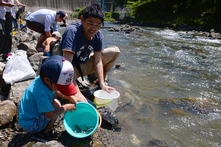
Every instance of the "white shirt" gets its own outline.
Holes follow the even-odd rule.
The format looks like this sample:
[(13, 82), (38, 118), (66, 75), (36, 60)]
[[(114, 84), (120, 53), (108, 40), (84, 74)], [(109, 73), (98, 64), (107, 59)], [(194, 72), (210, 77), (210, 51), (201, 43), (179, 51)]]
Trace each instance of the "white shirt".
[[(12, 12), (12, 9), (15, 7), (4, 7), (6, 8), (6, 12)], [(8, 2), (10, 2), (14, 4), (14, 0), (8, 0)]]
[[(0, 6), (0, 19), (5, 20), (5, 18), (6, 10), (4, 6)], [(3, 1), (4, 0), (0, 0), (2, 3)]]
[(58, 25), (56, 21), (56, 13), (58, 12), (46, 9), (41, 9), (39, 10), (38, 10), (30, 14), (30, 15), (25, 19), (30, 21), (33, 22), (37, 22), (45, 26), (45, 32), (50, 32), (50, 27), (53, 26), (53, 31), (58, 31)]

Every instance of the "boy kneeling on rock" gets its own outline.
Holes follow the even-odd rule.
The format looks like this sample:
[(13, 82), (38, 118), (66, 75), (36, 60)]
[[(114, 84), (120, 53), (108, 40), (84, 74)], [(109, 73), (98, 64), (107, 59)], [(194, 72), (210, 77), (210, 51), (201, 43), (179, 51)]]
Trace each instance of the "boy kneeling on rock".
[[(73, 81), (74, 70), (72, 64), (63, 57), (58, 55), (54, 55), (46, 59), (42, 64), (40, 70), (40, 74), (33, 81), (25, 90), (23, 94), (19, 105), (18, 120), (19, 125), (23, 128), (26, 132), (35, 134), (35, 136), (43, 139), (50, 140), (57, 139), (58, 135), (52, 131), (52, 126), (53, 128), (55, 122), (59, 115), (68, 110), (74, 110), (77, 99), (75, 95), (76, 91)], [(70, 101), (70, 103), (62, 105), (56, 97), (64, 98)]]

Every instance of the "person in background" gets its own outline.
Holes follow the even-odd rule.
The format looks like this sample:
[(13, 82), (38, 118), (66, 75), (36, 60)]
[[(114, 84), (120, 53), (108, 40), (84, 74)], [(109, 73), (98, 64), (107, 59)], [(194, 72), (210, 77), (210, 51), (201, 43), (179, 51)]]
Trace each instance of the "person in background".
[[(67, 26), (66, 19), (63, 19), (63, 24), (60, 25), (60, 27), (66, 27)], [(68, 16), (68, 15), (67, 13), (65, 18), (69, 17)]]
[(20, 29), (22, 29), (24, 25), (23, 24), (23, 19), (22, 14), (20, 14), (18, 19), (19, 21), (19, 25)]
[(84, 95), (81, 92), (76, 82), (77, 78), (81, 76), (83, 80), (83, 76), (88, 75), (95, 72), (97, 76), (97, 80), (101, 88), (102, 89), (110, 93), (110, 90), (114, 90), (114, 87), (108, 86), (105, 80), (108, 72), (114, 64), (120, 53), (119, 48), (115, 46), (103, 49), (104, 46), (103, 41), (104, 38), (100, 29), (104, 22), (104, 13), (100, 5), (96, 4), (92, 4), (87, 6), (84, 11), (81, 17), (81, 22), (68, 25), (62, 36), (61, 48), (63, 53), (64, 57), (74, 65), (75, 71), (74, 83), (77, 90), (76, 97), (81, 100), (85, 99)]
[[(52, 33), (54, 31), (58, 31), (58, 26), (57, 22), (59, 22), (63, 21), (66, 17), (66, 13), (63, 11), (58, 11), (58, 12), (47, 9), (41, 9), (32, 13), (25, 19), (26, 21), (26, 26), (30, 29), (39, 33), (41, 33), (40, 37), (39, 38), (36, 46), (36, 50), (40, 52), (43, 52), (44, 50), (42, 46), (42, 44), (46, 39), (47, 38), (52, 36), (51, 32)], [(52, 27), (53, 25), (53, 29)]]
[(6, 11), (5, 6), (10, 7), (14, 7), (15, 5), (15, 4), (8, 2), (6, 2), (2, 0), (0, 0), (0, 41), (1, 39), (0, 48), (0, 54), (4, 53), (5, 52), (6, 36), (6, 29), (5, 23), (6, 17), (5, 19)]
[(23, 23), (24, 13), (24, 8), (22, 7), (20, 8), (19, 8), (16, 14), (16, 18), (19, 24), (20, 29), (24, 28), (23, 27)]
[[(10, 54), (12, 46), (12, 29), (13, 31), (12, 27), (13, 29), (12, 24), (12, 13), (14, 8), (12, 7), (7, 7), (6, 5), (5, 9), (6, 7), (5, 23), (5, 34), (6, 38), (5, 42), (4, 47), (2, 58), (4, 60), (6, 60), (8, 56), (12, 55)], [(25, 6), (27, 5), (21, 4), (19, 0), (6, 0), (9, 2), (13, 4), (16, 4), (20, 6)]]
[(18, 22), (16, 18), (16, 14), (14, 6), (12, 9), (12, 15), (13, 29), (14, 31), (18, 31)]
[[(75, 109), (75, 104), (77, 104), (77, 100), (75, 96), (76, 92), (75, 85), (74, 87), (73, 80), (74, 70), (72, 64), (63, 57), (58, 55), (55, 55), (45, 59), (40, 68), (40, 73), (26, 89), (23, 93), (21, 100), (19, 104), (18, 117), (18, 123), (26, 132), (34, 134), (36, 138), (48, 140), (52, 140), (57, 139), (58, 135), (57, 133), (53, 132), (53, 127), (55, 122), (59, 115), (60, 115), (66, 111), (70, 110), (71, 111)], [(62, 105), (56, 97), (65, 99), (70, 102)]]
[(31, 11), (29, 10), (27, 11), (25, 11), (24, 19), (26, 19), (31, 13)]
[(52, 43), (55, 43), (60, 40), (61, 40), (61, 34), (58, 32), (53, 32), (52, 35), (52, 37), (48, 37), (43, 44), (44, 44), (45, 48), (44, 46), (44, 55), (47, 56), (51, 56), (52, 55), (51, 52), (51, 48), (53, 47), (50, 47), (54, 44)]

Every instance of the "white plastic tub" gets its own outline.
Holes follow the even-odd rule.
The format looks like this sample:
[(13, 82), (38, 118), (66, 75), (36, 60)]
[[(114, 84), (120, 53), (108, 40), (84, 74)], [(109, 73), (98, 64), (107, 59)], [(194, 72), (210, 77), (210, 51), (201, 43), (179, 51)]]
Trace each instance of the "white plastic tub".
[(108, 106), (111, 110), (115, 111), (118, 105), (118, 99), (120, 95), (120, 93), (118, 91), (114, 90), (113, 90), (109, 93), (103, 90), (98, 90), (94, 92), (94, 102), (97, 107), (106, 106)]

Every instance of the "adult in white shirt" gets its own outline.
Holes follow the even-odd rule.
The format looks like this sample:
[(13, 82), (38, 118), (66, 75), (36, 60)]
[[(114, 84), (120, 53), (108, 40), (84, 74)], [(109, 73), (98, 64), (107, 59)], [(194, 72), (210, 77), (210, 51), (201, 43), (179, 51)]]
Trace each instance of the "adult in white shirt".
[(16, 5), (10, 2), (6, 2), (2, 0), (0, 0), (0, 41), (1, 39), (0, 48), (0, 54), (4, 53), (5, 52), (4, 48), (5, 50), (6, 38), (6, 30), (5, 26), (6, 28), (5, 23), (6, 19), (5, 17), (6, 13), (6, 9), (5, 6), (10, 7), (12, 7)]
[(30, 29), (36, 32), (41, 33), (40, 38), (39, 36), (38, 41), (36, 46), (36, 50), (40, 52), (42, 51), (43, 53), (44, 49), (42, 46), (42, 44), (47, 38), (52, 36), (52, 32), (54, 31), (58, 31), (58, 26), (57, 22), (61, 22), (62, 21), (66, 18), (67, 14), (63, 11), (59, 11), (57, 12), (52, 10), (46, 9), (41, 9), (32, 13), (25, 19), (26, 21), (26, 26)]

